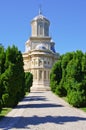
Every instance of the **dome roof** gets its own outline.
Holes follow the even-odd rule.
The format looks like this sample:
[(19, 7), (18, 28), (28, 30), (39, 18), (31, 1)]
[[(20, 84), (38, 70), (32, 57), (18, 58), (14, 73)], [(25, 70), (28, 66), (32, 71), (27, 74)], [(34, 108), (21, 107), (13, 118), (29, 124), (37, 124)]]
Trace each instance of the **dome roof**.
[(41, 14), (40, 14), (33, 19), (33, 20), (37, 20), (40, 19), (44, 20), (49, 21), (46, 17)]
[(42, 44), (40, 44), (36, 46), (36, 49), (39, 50), (46, 50), (46, 47)]
[(48, 22), (49, 23), (50, 23), (48, 19), (44, 16), (42, 14), (41, 10), (39, 10), (39, 14), (35, 17), (33, 18), (32, 22), (35, 21), (40, 20), (40, 19)]
[(52, 45), (51, 50), (52, 52), (56, 53), (55, 49)]

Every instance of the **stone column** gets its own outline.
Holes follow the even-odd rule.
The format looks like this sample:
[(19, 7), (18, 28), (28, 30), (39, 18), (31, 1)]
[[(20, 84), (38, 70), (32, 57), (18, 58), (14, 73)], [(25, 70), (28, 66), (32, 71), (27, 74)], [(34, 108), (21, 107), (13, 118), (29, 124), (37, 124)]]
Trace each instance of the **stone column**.
[(42, 70), (42, 81), (44, 81), (44, 70)]
[(46, 69), (46, 80), (48, 80), (48, 71)]
[(37, 81), (39, 81), (39, 70), (37, 70)]

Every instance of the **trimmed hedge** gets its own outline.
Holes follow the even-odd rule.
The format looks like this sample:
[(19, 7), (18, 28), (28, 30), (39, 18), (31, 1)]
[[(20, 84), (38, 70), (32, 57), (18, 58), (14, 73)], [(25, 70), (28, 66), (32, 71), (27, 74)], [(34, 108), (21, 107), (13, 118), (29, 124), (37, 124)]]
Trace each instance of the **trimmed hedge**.
[(51, 90), (55, 93), (60, 96), (66, 96), (68, 98), (68, 102), (75, 107), (81, 107), (85, 106), (86, 108), (86, 53), (82, 53), (84, 52), (77, 50), (79, 51), (67, 53), (61, 56), (59, 60), (55, 63), (51, 71), (50, 78), (50, 84)]

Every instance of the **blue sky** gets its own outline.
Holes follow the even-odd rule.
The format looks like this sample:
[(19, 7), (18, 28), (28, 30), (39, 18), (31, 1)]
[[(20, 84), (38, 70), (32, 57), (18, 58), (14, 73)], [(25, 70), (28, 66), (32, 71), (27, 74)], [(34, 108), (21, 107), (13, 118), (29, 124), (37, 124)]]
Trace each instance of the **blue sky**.
[(1, 42), (6, 49), (9, 44), (10, 46), (14, 44), (18, 47), (20, 51), (24, 52), (25, 50), (25, 43), (29, 38), (31, 35), (31, 28), (30, 23), (33, 18), (37, 15), (38, 15), (39, 6), (41, 3), (42, 9), (42, 11), (43, 15), (47, 17), (50, 21), (51, 22), (50, 27), (50, 35), (55, 42), (55, 47), (57, 52), (61, 54), (72, 51), (81, 50), (84, 52), (86, 52), (86, 0), (0, 0), (0, 44)]

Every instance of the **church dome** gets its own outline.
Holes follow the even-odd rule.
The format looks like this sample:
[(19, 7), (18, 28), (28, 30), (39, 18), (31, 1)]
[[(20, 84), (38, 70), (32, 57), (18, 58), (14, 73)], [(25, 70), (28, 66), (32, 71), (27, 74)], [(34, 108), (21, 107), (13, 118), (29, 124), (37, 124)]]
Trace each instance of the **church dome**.
[(36, 49), (39, 50), (46, 50), (46, 47), (42, 44), (40, 44), (36, 46)]
[(39, 10), (39, 14), (35, 17), (33, 18), (32, 22), (35, 21), (41, 20), (46, 21), (49, 23), (50, 23), (48, 19), (44, 16), (42, 14), (41, 10)]
[(48, 23), (49, 21), (46, 17), (41, 14), (39, 14), (39, 15), (35, 17), (32, 21), (43, 20), (47, 21)]

